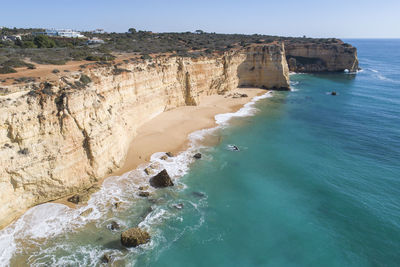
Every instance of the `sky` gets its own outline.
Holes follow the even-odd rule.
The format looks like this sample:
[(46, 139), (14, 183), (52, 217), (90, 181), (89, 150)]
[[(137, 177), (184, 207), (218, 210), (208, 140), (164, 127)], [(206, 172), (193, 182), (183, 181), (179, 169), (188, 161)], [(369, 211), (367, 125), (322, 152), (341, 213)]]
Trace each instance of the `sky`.
[(98, 28), (104, 29), (108, 32), (125, 32), (132, 27), (138, 30), (147, 30), (155, 32), (177, 32), (194, 31), (200, 29), (207, 32), (227, 33), (262, 34), (288, 36), (327, 37), (350, 38), (400, 38), (400, 0), (334, 0), (328, 1), (304, 0), (300, 1), (294, 0), (200, 0), (196, 1), (188, 0), (88, 0), (0, 0), (1, 5), (0, 26), (13, 27), (70, 28), (78, 30), (90, 30)]

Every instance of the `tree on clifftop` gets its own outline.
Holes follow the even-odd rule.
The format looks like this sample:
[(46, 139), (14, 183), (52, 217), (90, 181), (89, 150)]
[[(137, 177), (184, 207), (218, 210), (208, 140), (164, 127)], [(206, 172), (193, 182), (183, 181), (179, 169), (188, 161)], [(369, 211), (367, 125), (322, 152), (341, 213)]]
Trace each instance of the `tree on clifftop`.
[(130, 33), (136, 33), (136, 29), (134, 28), (129, 28), (128, 31)]

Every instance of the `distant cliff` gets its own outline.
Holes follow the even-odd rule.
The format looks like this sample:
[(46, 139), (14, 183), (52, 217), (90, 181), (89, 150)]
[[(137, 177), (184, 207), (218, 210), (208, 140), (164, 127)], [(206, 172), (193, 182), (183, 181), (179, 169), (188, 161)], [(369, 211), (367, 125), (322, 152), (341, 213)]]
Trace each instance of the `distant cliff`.
[(290, 71), (297, 72), (342, 72), (346, 69), (353, 72), (358, 70), (358, 61), (356, 48), (339, 40), (335, 42), (330, 43), (318, 42), (320, 43), (312, 42), (285, 42), (286, 57)]
[(37, 84), (9, 85), (6, 90), (13, 93), (0, 97), (0, 226), (4, 226), (31, 206), (68, 195), (89, 187), (99, 179), (121, 166), (130, 143), (138, 128), (147, 121), (166, 110), (185, 105), (198, 105), (200, 95), (222, 94), (241, 85), (269, 88), (289, 88), (289, 75), (283, 44), (250, 46), (210, 57), (197, 58), (160, 56), (156, 59), (105, 65), (96, 64), (81, 71), (66, 73), (59, 80)]

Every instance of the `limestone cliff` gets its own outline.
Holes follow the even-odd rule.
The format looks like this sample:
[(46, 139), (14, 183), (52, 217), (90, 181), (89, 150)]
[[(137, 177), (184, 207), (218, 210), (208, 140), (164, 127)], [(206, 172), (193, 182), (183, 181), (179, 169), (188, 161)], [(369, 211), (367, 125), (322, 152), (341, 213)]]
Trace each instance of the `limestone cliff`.
[[(230, 51), (218, 56), (193, 59), (161, 56), (152, 61), (128, 62), (116, 65), (98, 65), (79, 72), (68, 73), (57, 81), (38, 84), (30, 84), (22, 86), (10, 85), (7, 91), (15, 93), (0, 97), (0, 227), (7, 224), (31, 206), (68, 195), (89, 187), (98, 180), (119, 167), (123, 161), (128, 147), (138, 128), (145, 122), (164, 111), (183, 105), (197, 105), (200, 95), (221, 94), (241, 85), (271, 88), (289, 88), (288, 68), (282, 43), (269, 45), (251, 46), (241, 50)], [(86, 76), (93, 82), (87, 82)]]
[(287, 61), (290, 71), (299, 72), (342, 72), (346, 69), (352, 72), (358, 70), (358, 61), (356, 48), (337, 39), (335, 42), (327, 43), (319, 42), (321, 43), (311, 42), (286, 42), (285, 44)]

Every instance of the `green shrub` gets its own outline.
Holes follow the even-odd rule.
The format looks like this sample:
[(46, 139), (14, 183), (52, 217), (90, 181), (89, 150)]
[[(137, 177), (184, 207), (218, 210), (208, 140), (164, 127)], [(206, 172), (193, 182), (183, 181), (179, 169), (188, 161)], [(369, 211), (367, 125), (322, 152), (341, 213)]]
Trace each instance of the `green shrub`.
[(1, 67), (0, 70), (0, 74), (16, 73), (17, 71), (14, 69), (8, 66), (3, 66), (5, 67)]
[(101, 60), (99, 56), (91, 55), (90, 55), (85, 58), (85, 59), (89, 61), (100, 61)]
[(51, 39), (47, 36), (43, 35), (39, 35), (34, 38), (33, 43), (39, 48), (51, 48), (56, 47), (56, 43)]
[(84, 84), (85, 85), (89, 84), (89, 83), (93, 81), (87, 76), (88, 75), (82, 74), (80, 78), (80, 82)]

